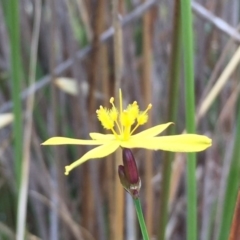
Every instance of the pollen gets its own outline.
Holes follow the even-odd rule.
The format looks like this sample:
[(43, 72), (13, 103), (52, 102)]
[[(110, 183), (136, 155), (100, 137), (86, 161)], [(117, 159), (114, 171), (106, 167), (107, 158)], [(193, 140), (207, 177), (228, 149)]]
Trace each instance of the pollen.
[(130, 111), (124, 110), (121, 116), (121, 123), (124, 127), (128, 127), (133, 125), (135, 121), (135, 117), (129, 112)]
[(109, 115), (111, 119), (115, 122), (117, 122), (118, 116), (118, 111), (114, 104), (114, 99), (115, 98), (111, 97), (109, 102), (111, 103), (112, 107), (109, 111)]
[(97, 115), (98, 118), (102, 125), (105, 129), (113, 129), (114, 125), (114, 121), (111, 117), (110, 115), (111, 115), (109, 110), (100, 106), (100, 108), (96, 111)]
[(144, 112), (140, 112), (137, 119), (138, 125), (142, 125), (146, 123), (148, 120), (148, 113), (147, 115), (148, 109), (149, 111), (152, 107), (152, 104), (149, 104), (147, 108)]
[(128, 105), (127, 109), (122, 112), (121, 117), (121, 122), (123, 126), (128, 127), (132, 126), (135, 122), (138, 116), (139, 112), (139, 107), (136, 101), (134, 102), (133, 103)]
[(128, 115), (131, 115), (134, 120), (136, 119), (139, 114), (139, 107), (136, 101), (134, 101), (133, 104), (129, 104), (126, 111), (130, 114)]
[(118, 117), (118, 111), (115, 106), (113, 106), (109, 113), (111, 119), (115, 122), (117, 121)]
[(146, 123), (148, 120), (148, 115), (145, 113), (143, 113), (139, 115), (137, 119), (138, 125), (142, 125)]
[(102, 125), (105, 129), (111, 130), (117, 139), (127, 140), (139, 126), (145, 124), (148, 120), (148, 111), (152, 108), (152, 104), (149, 104), (145, 111), (140, 111), (137, 101), (134, 101), (131, 105), (130, 103), (124, 111), (124, 109), (122, 104), (122, 100), (121, 89), (119, 92), (119, 108), (116, 108), (115, 104), (114, 103), (114, 97), (110, 97), (109, 103), (113, 106), (110, 108), (103, 108), (102, 106), (96, 111), (97, 115), (98, 118)]

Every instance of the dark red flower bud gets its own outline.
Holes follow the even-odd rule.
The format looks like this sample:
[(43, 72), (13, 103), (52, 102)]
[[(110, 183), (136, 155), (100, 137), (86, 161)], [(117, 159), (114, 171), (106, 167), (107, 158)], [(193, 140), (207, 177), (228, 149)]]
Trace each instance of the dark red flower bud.
[(118, 168), (118, 172), (121, 183), (126, 190), (127, 191), (130, 193), (133, 198), (137, 198), (139, 196), (139, 192), (141, 185), (141, 181), (139, 177), (138, 171), (134, 156), (133, 155), (130, 149), (123, 148), (123, 162), (124, 166), (120, 165)]
[(139, 179), (138, 169), (136, 163), (135, 159), (131, 150), (126, 148), (123, 148), (122, 157), (123, 157), (123, 161), (125, 172), (125, 174), (130, 183), (130, 184), (134, 184), (138, 183)]
[(118, 172), (121, 184), (122, 184), (125, 189), (129, 189), (130, 184), (128, 180), (125, 175), (125, 171), (124, 166), (120, 165), (118, 167)]

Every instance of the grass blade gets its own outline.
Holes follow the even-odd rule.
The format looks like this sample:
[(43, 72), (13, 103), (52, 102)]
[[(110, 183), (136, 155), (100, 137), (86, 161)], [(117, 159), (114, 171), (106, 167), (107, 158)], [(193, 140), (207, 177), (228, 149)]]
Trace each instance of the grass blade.
[[(194, 83), (194, 60), (193, 41), (192, 18), (191, 5), (190, 0), (181, 0), (181, 11), (182, 35), (184, 58), (185, 82), (185, 98), (186, 120), (186, 128), (188, 133), (195, 133), (195, 106)], [(196, 166), (196, 153), (188, 153), (187, 156), (187, 240), (197, 240), (197, 207), (196, 184), (195, 172)]]
[(20, 41), (20, 33), (19, 4), (19, 0), (10, 0), (7, 6), (7, 12), (9, 23), (9, 34), (11, 50), (11, 87), (13, 103), (14, 122), (13, 125), (13, 133), (15, 141), (14, 142), (14, 155), (15, 173), (17, 185), (17, 189), (19, 189), (21, 178), (22, 153), (22, 112), (20, 96), (21, 90), (21, 78), (22, 74), (21, 69), (21, 64)]

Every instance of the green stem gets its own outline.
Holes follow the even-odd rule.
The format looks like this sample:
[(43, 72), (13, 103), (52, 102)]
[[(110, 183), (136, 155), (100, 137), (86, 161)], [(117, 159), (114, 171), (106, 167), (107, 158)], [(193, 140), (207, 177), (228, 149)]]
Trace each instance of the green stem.
[[(181, 12), (182, 34), (183, 48), (184, 58), (185, 80), (185, 97), (186, 119), (186, 128), (188, 133), (195, 133), (195, 106), (194, 83), (194, 57), (193, 38), (192, 19), (191, 4), (190, 0), (181, 0)], [(187, 240), (197, 240), (197, 207), (196, 184), (195, 172), (196, 166), (196, 154), (190, 152), (187, 156)]]
[(7, 9), (9, 16), (9, 31), (11, 51), (11, 86), (13, 103), (14, 123), (13, 121), (14, 144), (14, 157), (15, 173), (17, 185), (17, 192), (19, 189), (21, 178), (22, 154), (22, 115), (20, 95), (21, 89), (21, 70), (20, 43), (19, 8), (19, 0), (11, 0), (7, 5)]
[(139, 198), (135, 198), (137, 199), (133, 199), (134, 201), (135, 208), (137, 213), (138, 219), (140, 226), (143, 237), (143, 240), (149, 240), (148, 234), (146, 226), (143, 215), (141, 205)]

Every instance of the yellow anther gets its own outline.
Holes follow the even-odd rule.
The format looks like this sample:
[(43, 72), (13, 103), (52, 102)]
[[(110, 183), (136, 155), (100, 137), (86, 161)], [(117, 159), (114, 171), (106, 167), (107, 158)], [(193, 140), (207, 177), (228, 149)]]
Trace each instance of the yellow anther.
[(107, 109), (102, 107), (101, 105), (100, 107), (97, 111), (97, 116), (99, 120), (103, 126), (104, 128), (108, 129), (112, 129), (114, 126), (114, 122), (111, 118), (109, 113), (109, 109), (108, 111)]
[(117, 121), (118, 116), (118, 112), (116, 108), (113, 106), (109, 113), (110, 116), (113, 121)]
[(113, 104), (114, 102), (114, 97), (111, 97), (110, 99), (110, 103)]
[(122, 113), (120, 119), (121, 117), (120, 122), (122, 126), (126, 126), (129, 125), (128, 119), (128, 115), (126, 110), (125, 109)]
[[(120, 89), (119, 92), (119, 109), (116, 108), (114, 102), (114, 97), (111, 97), (109, 101), (112, 106), (111, 108), (105, 108), (101, 105), (99, 108), (96, 112), (99, 120), (103, 126), (103, 127), (112, 131), (114, 135), (118, 138), (122, 136), (125, 140), (129, 138), (136, 129), (141, 125), (142, 125), (148, 121), (148, 114), (147, 112), (152, 108), (152, 104), (149, 104), (145, 110), (146, 111), (140, 111), (139, 108), (137, 101), (133, 101), (133, 103), (128, 105), (126, 109), (124, 110), (123, 111), (122, 100), (122, 94)], [(118, 134), (114, 128), (114, 127), (118, 129)], [(132, 128), (133, 124), (135, 124), (136, 122), (136, 125)]]
[(147, 113), (143, 112), (145, 113), (141, 113), (138, 117), (137, 119), (138, 125), (142, 125), (146, 123), (148, 121), (148, 117)]
[(127, 127), (131, 126), (131, 125), (134, 123), (135, 119), (129, 111), (125, 110), (124, 110), (121, 116), (121, 122), (122, 126)]
[(137, 117), (139, 113), (139, 105), (138, 107), (137, 102), (132, 103), (134, 104), (129, 104), (127, 108), (127, 112), (128, 112), (130, 116), (131, 114), (131, 118), (135, 120)]
[(142, 125), (146, 123), (148, 120), (148, 113), (147, 115), (148, 109), (149, 111), (152, 107), (152, 103), (151, 105), (150, 103), (145, 111), (140, 113), (137, 119), (138, 125)]

